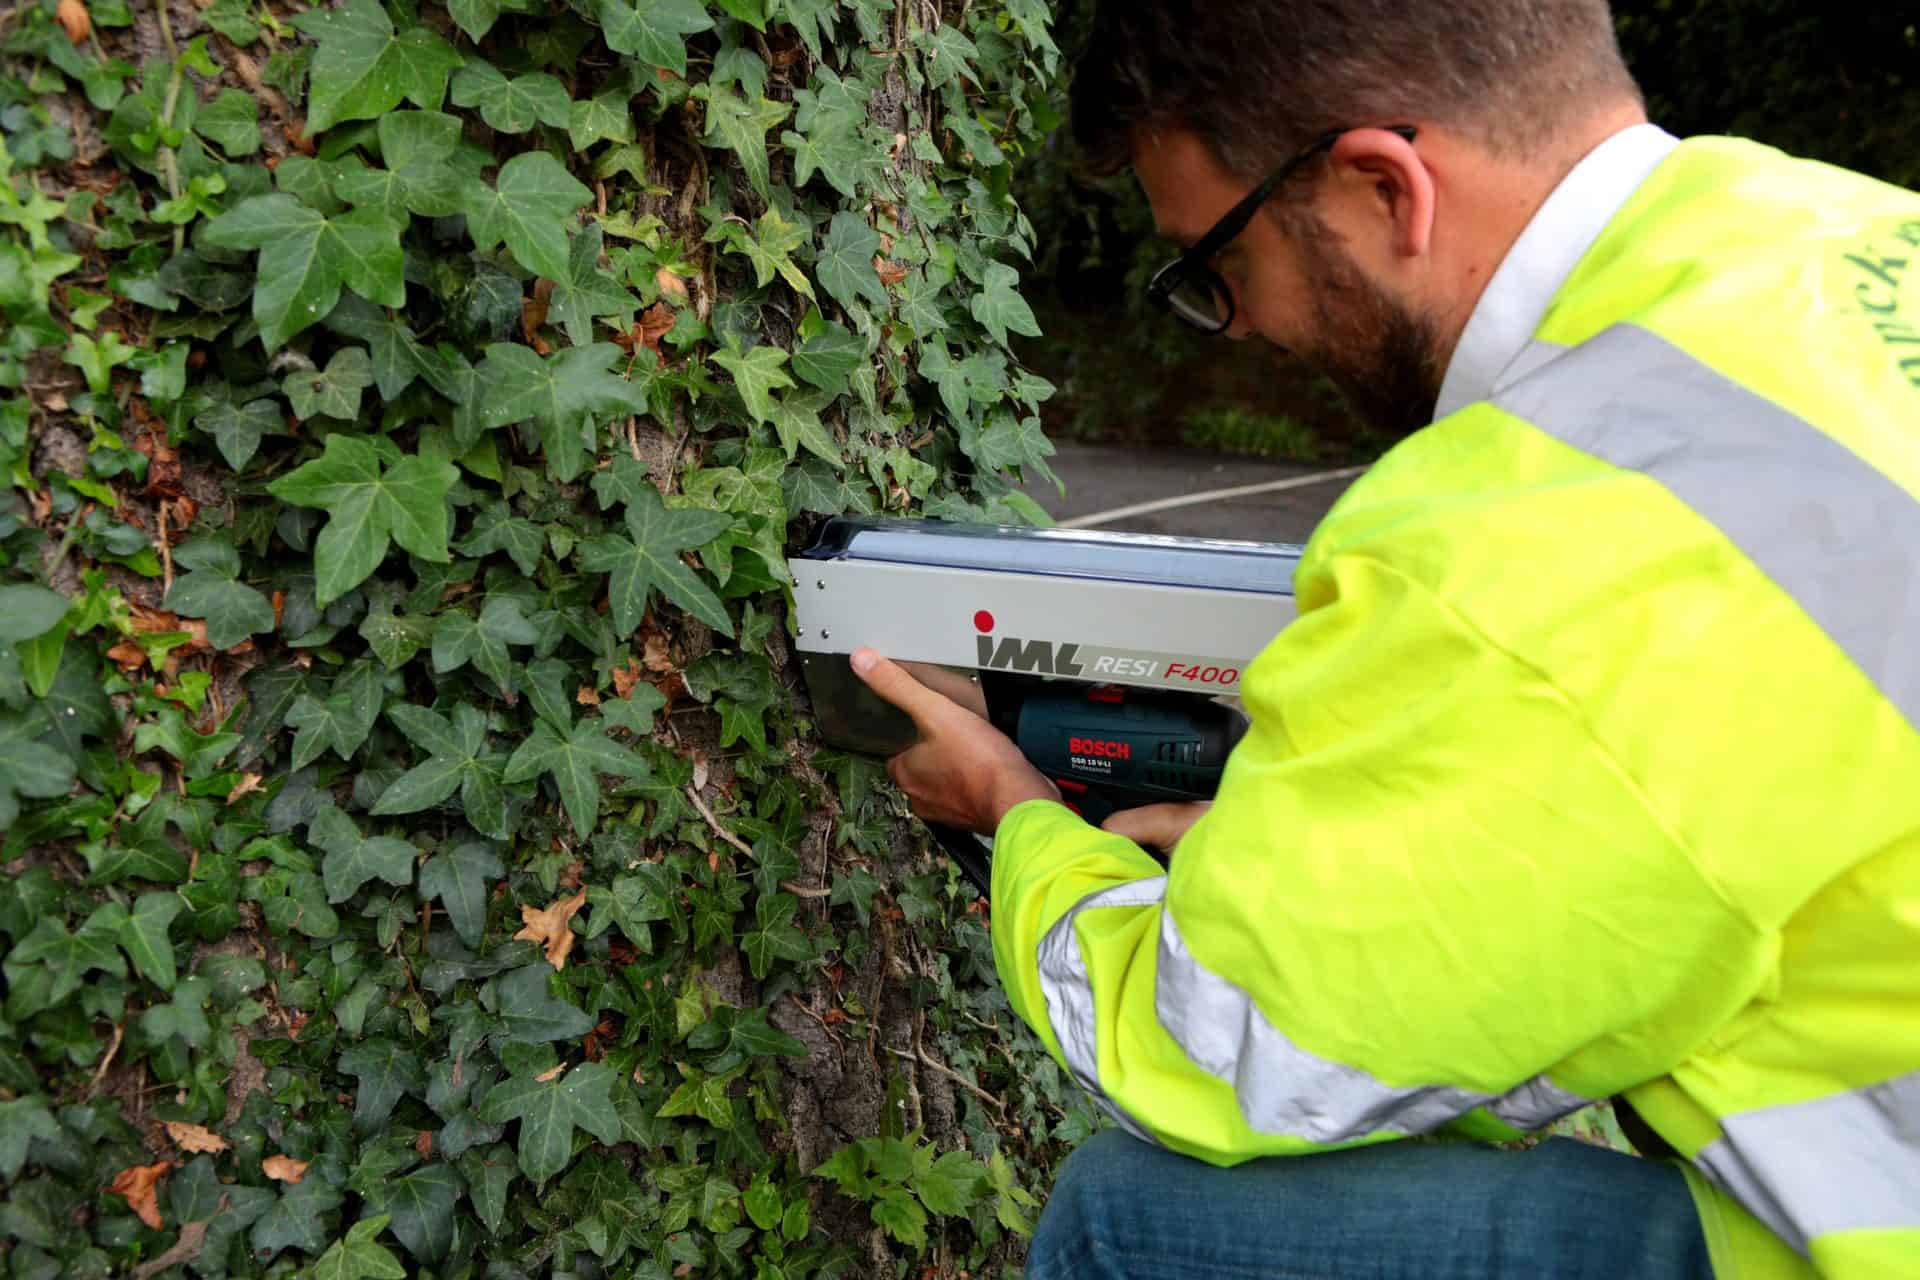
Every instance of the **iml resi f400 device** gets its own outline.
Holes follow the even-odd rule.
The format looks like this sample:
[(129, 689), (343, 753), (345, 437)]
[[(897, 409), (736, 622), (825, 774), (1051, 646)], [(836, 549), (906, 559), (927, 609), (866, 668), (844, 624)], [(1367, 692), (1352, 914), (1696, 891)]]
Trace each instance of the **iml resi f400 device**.
[[(1064, 803), (1096, 825), (1115, 810), (1166, 801), (1210, 799), (1246, 721), (1236, 700), (1241, 676), (1253, 657), (1295, 616), (1292, 580), (1301, 549), (1295, 545), (903, 519), (835, 519), (823, 527), (814, 545), (791, 563), (796, 577), (797, 648), (822, 735), (829, 745), (883, 758), (908, 748), (917, 736), (909, 718), (873, 694), (847, 665), (853, 650), (869, 645), (999, 727), (1059, 789)], [(987, 893), (990, 840), (936, 827), (936, 833), (981, 893)]]

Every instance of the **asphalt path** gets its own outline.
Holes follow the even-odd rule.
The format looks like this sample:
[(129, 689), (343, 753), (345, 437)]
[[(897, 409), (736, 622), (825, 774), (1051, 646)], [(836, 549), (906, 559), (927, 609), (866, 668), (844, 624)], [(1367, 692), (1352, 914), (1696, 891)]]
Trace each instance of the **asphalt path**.
[[(1064, 496), (1042, 479), (1029, 483), (1025, 490), (1057, 520), (1062, 521), (1161, 499), (1306, 476), (1329, 468), (1224, 456), (1211, 452), (1062, 444), (1050, 463), (1067, 488)], [(1121, 531), (1301, 543), (1353, 479), (1347, 477), (1276, 492), (1212, 500), (1162, 511), (1125, 517), (1096, 527)]]

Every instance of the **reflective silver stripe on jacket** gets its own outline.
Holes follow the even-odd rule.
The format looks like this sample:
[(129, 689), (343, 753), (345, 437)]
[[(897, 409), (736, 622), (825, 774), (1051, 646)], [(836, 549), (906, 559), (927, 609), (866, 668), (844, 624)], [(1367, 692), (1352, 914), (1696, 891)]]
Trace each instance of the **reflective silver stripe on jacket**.
[(1663, 337), (1635, 325), (1615, 325), (1497, 392), (1492, 403), (1579, 450), (1654, 480), (1717, 529), (1799, 605), (1916, 728), (1920, 727), (1920, 504), (1904, 489), (1808, 422), (1705, 365)]
[[(1243, 989), (1202, 966), (1190, 953), (1170, 912), (1161, 911), (1155, 1001), (1159, 1023), (1197, 1066), (1233, 1085), (1244, 1120), (1257, 1132), (1327, 1144), (1350, 1141), (1381, 1133), (1424, 1133), (1482, 1106), (1516, 1129), (1533, 1130), (1592, 1101), (1538, 1076), (1503, 1094), (1481, 1093), (1445, 1085), (1401, 1087), (1387, 1085), (1360, 1068), (1322, 1058), (1296, 1046), (1266, 1019)], [(1121, 884), (1088, 896), (1052, 926), (1039, 947), (1039, 974), (1050, 1020), (1071, 1072), (1103, 1108), (1136, 1136), (1148, 1138), (1141, 1126), (1107, 1095), (1099, 1080), (1093, 991), (1073, 925), (1080, 911), (1105, 907), (1163, 905), (1166, 877)]]
[(1083, 898), (1051, 927), (1038, 948), (1038, 974), (1049, 1018), (1071, 1073), (1096, 1102), (1131, 1135), (1157, 1145), (1157, 1140), (1106, 1095), (1099, 1082), (1095, 1002), (1090, 979), (1073, 924), (1082, 911), (1104, 907), (1137, 907), (1159, 904), (1165, 896), (1166, 876), (1121, 883)]
[(1412, 1134), (1429, 1132), (1483, 1105), (1506, 1124), (1522, 1130), (1536, 1129), (1591, 1102), (1539, 1075), (1502, 1094), (1481, 1093), (1449, 1085), (1393, 1086), (1356, 1067), (1319, 1056), (1296, 1045), (1267, 1019), (1244, 989), (1200, 964), (1190, 953), (1172, 912), (1162, 910), (1155, 1010), (1162, 1026), (1199, 1067), (1233, 1085), (1242, 1115), (1254, 1131), (1324, 1144), (1352, 1141), (1379, 1133)]
[(1693, 1160), (1706, 1176), (1779, 1236), (1805, 1255), (1811, 1240), (1833, 1232), (1878, 1229), (1920, 1229), (1920, 1074), (1919, 1070), (1876, 1085), (1815, 1100), (1732, 1114), (1722, 1119), (1723, 1136), (1706, 1146)]

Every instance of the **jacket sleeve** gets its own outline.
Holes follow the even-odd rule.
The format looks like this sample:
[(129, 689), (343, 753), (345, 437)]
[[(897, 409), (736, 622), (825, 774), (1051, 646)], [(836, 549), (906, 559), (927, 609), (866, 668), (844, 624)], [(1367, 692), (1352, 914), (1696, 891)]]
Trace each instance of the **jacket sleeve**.
[(1505, 651), (1426, 588), (1378, 559), (1349, 555), (1321, 563), (1312, 606), (1251, 665), (1241, 686), (1252, 727), (1230, 759), (1216, 802), (1175, 849), (1169, 874), (1128, 840), (1092, 828), (1057, 803), (1032, 800), (1008, 812), (996, 835), (993, 878), (995, 960), (1013, 1005), (1101, 1105), (1135, 1133), (1216, 1163), (1360, 1144), (1449, 1126), (1510, 1137), (1663, 1071), (1724, 1022), (1765, 982), (1771, 955), (1764, 937), (1728, 907), (1595, 729), (1591, 718), (1542, 672)]

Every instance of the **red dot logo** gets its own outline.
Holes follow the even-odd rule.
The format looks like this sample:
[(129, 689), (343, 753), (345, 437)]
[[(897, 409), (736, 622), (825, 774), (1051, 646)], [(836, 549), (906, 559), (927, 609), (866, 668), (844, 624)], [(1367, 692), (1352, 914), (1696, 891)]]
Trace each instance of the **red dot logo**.
[(973, 621), (977, 630), (983, 633), (990, 632), (994, 629), (995, 622), (993, 615), (985, 609), (975, 612)]

